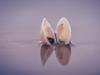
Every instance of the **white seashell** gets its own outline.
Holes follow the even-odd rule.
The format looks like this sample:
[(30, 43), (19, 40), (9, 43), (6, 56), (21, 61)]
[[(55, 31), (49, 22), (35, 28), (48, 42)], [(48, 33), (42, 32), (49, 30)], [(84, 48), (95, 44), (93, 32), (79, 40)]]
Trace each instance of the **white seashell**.
[(56, 29), (57, 37), (58, 40), (66, 43), (66, 44), (70, 43), (71, 39), (71, 29), (70, 24), (67, 19), (63, 17), (64, 18), (62, 18), (58, 21)]
[(48, 40), (48, 38), (54, 38), (54, 34), (53, 30), (51, 26), (46, 19), (45, 17), (42, 22), (41, 31), (40, 30), (41, 41), (44, 43), (50, 44)]

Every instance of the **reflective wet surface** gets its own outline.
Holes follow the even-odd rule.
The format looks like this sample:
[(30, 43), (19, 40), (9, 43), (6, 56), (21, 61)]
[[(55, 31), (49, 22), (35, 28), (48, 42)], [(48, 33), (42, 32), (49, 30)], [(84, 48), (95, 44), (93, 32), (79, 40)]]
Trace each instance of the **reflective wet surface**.
[[(25, 1), (21, 0), (20, 1), (16, 0), (8, 0), (10, 1), (5, 0), (1, 0), (0, 3), (0, 75), (100, 75), (100, 24), (100, 14), (99, 16), (100, 10), (100, 1), (98, 0), (91, 0), (93, 1), (85, 0), (78, 0), (74, 1), (70, 0), (51, 0), (47, 1), (44, 0), (43, 2), (39, 0), (35, 1), (36, 0), (29, 0)], [(46, 46), (42, 46), (39, 44), (41, 23), (43, 18), (46, 17), (47, 19), (50, 23), (53, 28), (55, 28), (58, 21), (63, 16), (67, 18), (69, 21), (71, 25), (72, 31), (72, 42), (76, 45), (72, 47), (59, 46), (55, 48), (52, 49), (52, 47)]]
[(71, 54), (71, 49), (70, 45), (62, 45), (54, 46), (46, 45), (42, 45), (41, 48), (41, 53), (40, 51), (41, 56), (42, 64), (45, 65), (48, 59), (53, 52), (54, 51), (55, 51), (56, 57), (57, 58), (59, 63), (63, 65), (64, 65), (68, 64)]

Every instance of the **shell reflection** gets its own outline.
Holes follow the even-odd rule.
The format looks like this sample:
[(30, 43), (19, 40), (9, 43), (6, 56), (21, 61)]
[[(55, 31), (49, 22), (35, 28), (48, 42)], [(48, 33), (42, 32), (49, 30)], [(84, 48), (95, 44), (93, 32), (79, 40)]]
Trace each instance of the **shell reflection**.
[(52, 53), (53, 51), (53, 47), (52, 47), (49, 45), (45, 45), (47, 44), (43, 45), (42, 44), (40, 52), (41, 60), (41, 61), (44, 66), (47, 61), (49, 57)]
[(69, 61), (71, 54), (71, 48), (69, 44), (67, 45), (62, 45), (56, 46), (55, 51), (56, 56), (60, 64), (65, 65), (69, 63)]
[(40, 52), (41, 60), (42, 64), (45, 65), (48, 59), (53, 52), (54, 50), (59, 63), (62, 65), (64, 65), (68, 64), (70, 59), (71, 53), (71, 48), (69, 44), (67, 45), (59, 45), (55, 46), (55, 48), (52, 46), (48, 45), (44, 44), (46, 45), (42, 45), (41, 48)]

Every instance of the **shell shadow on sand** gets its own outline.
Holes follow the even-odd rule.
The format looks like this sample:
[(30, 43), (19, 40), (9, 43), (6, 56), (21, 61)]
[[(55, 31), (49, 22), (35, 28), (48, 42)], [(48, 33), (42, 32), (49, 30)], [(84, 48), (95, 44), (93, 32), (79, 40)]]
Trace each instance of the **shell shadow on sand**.
[(40, 52), (41, 60), (42, 64), (45, 65), (48, 59), (53, 52), (54, 50), (59, 63), (62, 65), (67, 65), (69, 62), (71, 54), (71, 47), (68, 43), (68, 45), (58, 45), (54, 47), (49, 45), (42, 45), (41, 48)]

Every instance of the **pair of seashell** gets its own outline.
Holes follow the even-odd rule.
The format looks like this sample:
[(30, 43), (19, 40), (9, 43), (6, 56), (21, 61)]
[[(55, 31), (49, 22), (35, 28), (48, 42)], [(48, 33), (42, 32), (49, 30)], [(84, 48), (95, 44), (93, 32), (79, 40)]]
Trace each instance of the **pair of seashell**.
[(55, 31), (54, 31), (49, 23), (46, 19), (46, 18), (43, 19), (41, 28), (40, 35), (41, 39), (40, 37), (41, 41), (41, 44), (56, 45), (63, 44), (70, 44), (71, 42), (71, 29), (69, 21), (65, 18), (64, 17), (60, 19), (57, 24)]
[(71, 52), (71, 46), (70, 48), (71, 40), (71, 28), (69, 23), (67, 19), (63, 17), (64, 18), (62, 18), (58, 21), (57, 26), (54, 32), (54, 30), (53, 30), (51, 26), (46, 19), (46, 18), (43, 19), (40, 33), (41, 40), (41, 44), (42, 44), (40, 52), (42, 63), (44, 66), (45, 64), (52, 53), (54, 50), (56, 55), (56, 56), (60, 64), (64, 65), (68, 64), (69, 60), (70, 60)]

